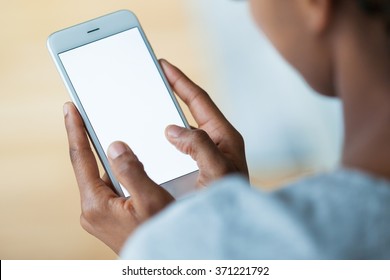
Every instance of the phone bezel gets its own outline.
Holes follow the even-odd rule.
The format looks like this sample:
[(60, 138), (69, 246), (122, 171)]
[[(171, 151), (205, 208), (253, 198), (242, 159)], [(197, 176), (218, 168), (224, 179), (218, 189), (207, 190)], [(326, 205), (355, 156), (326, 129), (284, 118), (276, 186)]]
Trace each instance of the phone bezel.
[[(59, 54), (84, 45), (106, 38), (133, 28), (138, 28), (139, 31), (153, 61), (161, 76), (175, 106), (185, 126), (188, 128), (190, 127), (168, 82), (149, 42), (135, 14), (127, 10), (122, 10), (93, 19), (56, 32), (49, 36), (47, 43), (48, 48), (59, 72), (66, 86), (68, 91), (84, 122), (87, 132), (103, 166), (113, 185), (117, 194), (121, 196), (125, 196), (110, 167), (105, 151), (104, 151), (83, 107), (62, 63), (60, 59)], [(178, 191), (174, 189), (178, 187), (177, 182), (172, 185), (177, 187), (169, 187), (169, 182), (161, 184), (176, 197), (175, 192), (182, 196), (184, 191)], [(196, 177), (196, 171), (178, 178), (172, 179), (172, 182), (177, 179), (182, 182), (184, 177), (188, 175), (193, 182)]]

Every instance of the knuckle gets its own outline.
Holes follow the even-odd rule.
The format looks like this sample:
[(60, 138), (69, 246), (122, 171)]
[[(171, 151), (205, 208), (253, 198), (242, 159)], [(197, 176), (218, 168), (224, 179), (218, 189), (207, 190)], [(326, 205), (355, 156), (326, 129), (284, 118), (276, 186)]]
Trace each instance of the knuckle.
[(237, 147), (243, 148), (245, 144), (245, 142), (243, 136), (237, 130), (233, 128), (232, 130), (228, 130), (223, 133), (228, 136), (226, 137), (229, 139), (229, 143), (234, 146)]
[(205, 143), (210, 139), (207, 133), (203, 130), (199, 129), (196, 129), (191, 131), (186, 141), (183, 141), (179, 143), (179, 149), (183, 151), (185, 153), (190, 155), (195, 159), (197, 155), (200, 150), (200, 147), (204, 146)]
[(193, 131), (193, 135), (192, 139), (194, 143), (200, 144), (205, 142), (209, 140), (209, 136), (208, 135), (205, 131), (200, 129), (197, 129)]
[(226, 129), (225, 133), (229, 134), (230, 135), (237, 140), (243, 139), (242, 135), (241, 134), (235, 127), (231, 126), (230, 127)]
[(122, 177), (129, 176), (127, 175), (137, 172), (138, 174), (141, 170), (143, 173), (144, 169), (143, 164), (134, 156), (129, 156), (125, 157), (121, 156), (123, 157), (119, 160), (115, 166), (117, 176)]
[(91, 226), (87, 219), (86, 219), (84, 214), (82, 213), (80, 216), (80, 224), (82, 228), (88, 232), (91, 232)]
[(244, 144), (245, 142), (243, 137), (237, 130), (236, 134), (236, 138), (237, 144), (241, 145), (239, 146), (244, 146)]
[(94, 202), (90, 201), (84, 201), (82, 204), (82, 208), (81, 219), (85, 222), (89, 224), (95, 224), (104, 214), (104, 205), (95, 201)]
[(99, 231), (100, 225), (95, 218), (91, 220), (91, 217), (90, 217), (84, 213), (83, 212), (80, 216), (80, 224), (83, 229), (90, 234), (95, 236), (98, 231)]
[(75, 165), (79, 164), (79, 163), (84, 156), (85, 158), (86, 152), (87, 154), (87, 149), (76, 147), (71, 147), (73, 146), (69, 147), (69, 154), (72, 164)]
[(92, 208), (88, 207), (89, 208), (84, 208), (81, 216), (83, 221), (90, 223), (92, 223), (96, 220), (97, 214)]
[(72, 163), (74, 163), (78, 162), (79, 158), (79, 156), (78, 149), (71, 147), (69, 149), (69, 155)]

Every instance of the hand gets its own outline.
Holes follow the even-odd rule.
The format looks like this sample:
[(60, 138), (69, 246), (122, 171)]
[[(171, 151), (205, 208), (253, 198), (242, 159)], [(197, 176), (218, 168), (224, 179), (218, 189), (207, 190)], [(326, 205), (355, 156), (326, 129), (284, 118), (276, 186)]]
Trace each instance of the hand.
[(210, 98), (207, 93), (195, 84), (177, 68), (169, 63), (165, 60), (160, 60), (161, 65), (170, 84), (173, 89), (179, 97), (188, 107), (198, 125), (198, 129), (187, 129), (172, 125), (166, 128), (166, 138), (180, 151), (191, 156), (197, 162), (199, 169), (198, 185), (202, 186), (206, 186), (212, 181), (230, 173), (240, 173), (249, 179), (248, 169), (245, 156), (245, 151), (243, 138), (237, 130), (230, 124)]
[(90, 146), (81, 117), (72, 103), (66, 103), (64, 107), (65, 123), (68, 136), (70, 155), (80, 192), (82, 213), (80, 220), (82, 227), (87, 231), (102, 241), (118, 254), (129, 235), (142, 223), (171, 203), (174, 199), (169, 193), (155, 183), (147, 176), (141, 163), (127, 145), (121, 142), (114, 142), (108, 149), (109, 162), (116, 177), (132, 196), (127, 199), (116, 195), (110, 182), (106, 175), (100, 178), (97, 162)]

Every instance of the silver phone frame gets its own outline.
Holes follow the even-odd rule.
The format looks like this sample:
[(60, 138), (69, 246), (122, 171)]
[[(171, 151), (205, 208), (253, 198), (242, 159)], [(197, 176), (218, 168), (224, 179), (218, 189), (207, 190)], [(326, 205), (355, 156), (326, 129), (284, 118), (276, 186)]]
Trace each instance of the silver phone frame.
[[(104, 168), (114, 187), (117, 194), (124, 197), (125, 196), (121, 188), (112, 171), (104, 150), (99, 141), (74, 88), (60, 59), (59, 54), (84, 45), (106, 38), (133, 28), (138, 28), (145, 44), (161, 76), (175, 106), (183, 122), (188, 129), (190, 127), (180, 106), (168, 82), (149, 42), (137, 18), (134, 13), (128, 10), (120, 10), (70, 27), (56, 32), (50, 35), (47, 41), (47, 45), (50, 53), (71, 97), (83, 120), (89, 137), (95, 149)], [(198, 176), (198, 171), (193, 172), (160, 185), (171, 193), (174, 197), (179, 198), (194, 190), (196, 186), (196, 180)]]

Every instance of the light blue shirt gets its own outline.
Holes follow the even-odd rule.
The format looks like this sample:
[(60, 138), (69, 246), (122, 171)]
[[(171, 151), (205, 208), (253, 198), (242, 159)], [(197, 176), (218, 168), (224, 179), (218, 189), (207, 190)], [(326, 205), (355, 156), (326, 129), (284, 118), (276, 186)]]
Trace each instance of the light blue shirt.
[(222, 179), (203, 191), (173, 204), (155, 217), (140, 227), (128, 240), (121, 253), (123, 259), (390, 259), (390, 182), (348, 169), (341, 169), (330, 173), (317, 175), (295, 183), (276, 191), (268, 192), (250, 187), (247, 181), (239, 177), (229, 177)]

